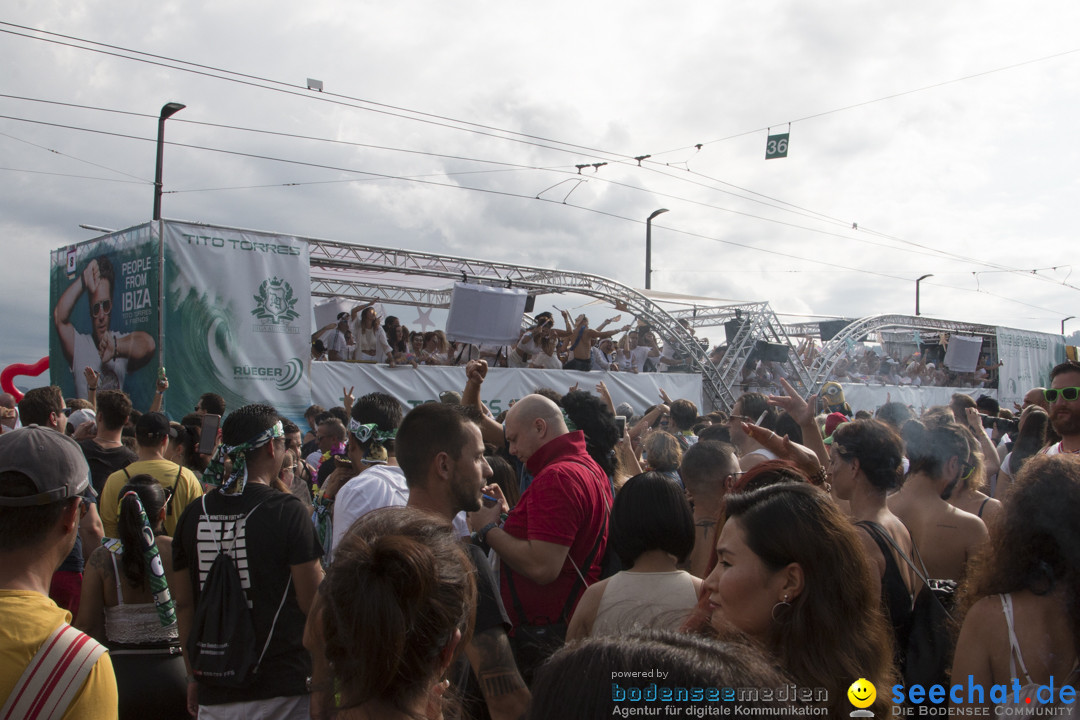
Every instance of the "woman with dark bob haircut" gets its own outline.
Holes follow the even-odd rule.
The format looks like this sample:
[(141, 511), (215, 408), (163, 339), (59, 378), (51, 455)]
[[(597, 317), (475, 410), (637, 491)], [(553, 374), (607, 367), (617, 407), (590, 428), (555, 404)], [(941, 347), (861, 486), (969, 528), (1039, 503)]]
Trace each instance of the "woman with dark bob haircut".
[(913, 608), (913, 591), (917, 586), (917, 579), (912, 569), (897, 553), (893, 543), (899, 546), (907, 557), (913, 557), (912, 541), (906, 526), (888, 509), (886, 496), (902, 483), (903, 442), (890, 426), (878, 420), (858, 420), (841, 424), (834, 433), (830, 451), (829, 470), (832, 492), (835, 497), (849, 502), (852, 518), (860, 530), (859, 537), (878, 584), (884, 608), (893, 628), (898, 648), (906, 646), (907, 628)]
[(625, 570), (594, 584), (585, 591), (571, 619), (567, 632), (568, 641), (591, 635), (616, 635), (636, 627), (654, 627), (679, 628), (697, 601), (702, 581), (677, 568), (689, 556), (694, 544), (693, 515), (684, 492), (677, 483), (656, 472), (646, 472), (630, 478), (615, 497), (610, 518), (610, 540)]
[(412, 508), (394, 507), (372, 511), (354, 523), (342, 538), (318, 594), (305, 631), (305, 642), (314, 660), (313, 688), (329, 694), (335, 679), (340, 700), (335, 719), (439, 717), (447, 682), (443, 679), (459, 650), (467, 644), (475, 609), (475, 571), (449, 525), (437, 517)]
[[(611, 718), (619, 708), (662, 707), (694, 708), (717, 707), (723, 698), (704, 695), (711, 690), (718, 694), (721, 688), (786, 688), (791, 683), (757, 648), (698, 636), (653, 630), (623, 636), (590, 638), (559, 650), (538, 671), (533, 688), (533, 699), (527, 720), (563, 720), (567, 718)], [(797, 703), (788, 701), (726, 700), (742, 707), (771, 708), (782, 714)], [(613, 680), (612, 673), (619, 670), (631, 671), (661, 668), (668, 674), (664, 679), (633, 677)], [(692, 689), (702, 689), (701, 697), (690, 697)], [(673, 697), (661, 695), (669, 689)], [(688, 716), (680, 711), (678, 717)]]
[[(1017, 477), (990, 545), (973, 560), (959, 605), (967, 610), (955, 651), (952, 676), (988, 689), (981, 705), (994, 704), (989, 689), (996, 684), (1008, 686), (1008, 698), (997, 698), (996, 702), (1031, 709), (1032, 697), (1046, 703), (1045, 695), (1036, 696), (1039, 685), (1050, 685), (1062, 689), (1079, 683), (1077, 656), (1080, 649), (1080, 525), (1080, 458), (1074, 455), (1038, 456), (1028, 459)], [(1051, 705), (1064, 698), (1052, 692)], [(1014, 683), (1020, 686), (1019, 698), (1013, 693)]]
[(872, 709), (877, 717), (888, 716), (893, 678), (892, 637), (881, 609), (874, 576), (855, 529), (824, 491), (805, 483), (780, 483), (751, 492), (726, 496), (726, 521), (717, 542), (718, 565), (705, 581), (713, 629), (722, 635), (735, 631), (758, 643), (800, 687), (827, 689), (829, 712), (834, 716), (847, 715), (851, 709), (845, 692), (858, 678), (866, 678), (877, 688), (877, 697)]
[(597, 397), (586, 391), (576, 390), (565, 394), (559, 402), (569, 420), (576, 428), (584, 432), (587, 451), (608, 476), (609, 480), (613, 481), (618, 473), (617, 460), (614, 449), (621, 437), (612, 409)]

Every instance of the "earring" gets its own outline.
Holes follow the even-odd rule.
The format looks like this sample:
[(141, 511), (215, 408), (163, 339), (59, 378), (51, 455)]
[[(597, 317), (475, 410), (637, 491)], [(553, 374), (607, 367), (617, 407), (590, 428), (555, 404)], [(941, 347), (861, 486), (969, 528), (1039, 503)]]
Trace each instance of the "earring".
[(771, 612), (771, 616), (774, 622), (780, 622), (782, 616), (791, 606), (790, 602), (788, 602), (789, 596), (786, 592), (782, 601), (776, 603), (773, 607)]

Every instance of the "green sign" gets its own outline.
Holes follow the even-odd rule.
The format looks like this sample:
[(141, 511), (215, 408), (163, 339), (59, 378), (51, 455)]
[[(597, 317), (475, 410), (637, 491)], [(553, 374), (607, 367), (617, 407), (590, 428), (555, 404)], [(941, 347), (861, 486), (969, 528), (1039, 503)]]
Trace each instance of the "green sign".
[(789, 139), (789, 133), (783, 133), (785, 134), (769, 135), (767, 141), (767, 145), (765, 159), (787, 158)]

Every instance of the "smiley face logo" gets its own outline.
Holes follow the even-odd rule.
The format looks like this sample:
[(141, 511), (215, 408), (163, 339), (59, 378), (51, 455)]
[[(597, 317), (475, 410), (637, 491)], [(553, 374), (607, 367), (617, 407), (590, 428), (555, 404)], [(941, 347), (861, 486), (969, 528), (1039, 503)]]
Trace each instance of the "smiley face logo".
[(864, 678), (860, 678), (848, 688), (847, 696), (852, 705), (860, 709), (869, 707), (876, 700), (876, 690), (874, 685)]

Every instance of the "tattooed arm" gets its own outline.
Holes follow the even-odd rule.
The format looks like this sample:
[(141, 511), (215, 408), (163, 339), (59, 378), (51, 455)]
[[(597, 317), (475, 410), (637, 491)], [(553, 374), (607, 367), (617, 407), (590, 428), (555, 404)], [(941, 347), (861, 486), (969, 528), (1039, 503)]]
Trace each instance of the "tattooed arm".
[(517, 668), (506, 632), (502, 627), (497, 626), (475, 635), (465, 649), (466, 654), (478, 681), (492, 720), (518, 720), (526, 711), (531, 699), (529, 691)]

